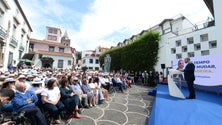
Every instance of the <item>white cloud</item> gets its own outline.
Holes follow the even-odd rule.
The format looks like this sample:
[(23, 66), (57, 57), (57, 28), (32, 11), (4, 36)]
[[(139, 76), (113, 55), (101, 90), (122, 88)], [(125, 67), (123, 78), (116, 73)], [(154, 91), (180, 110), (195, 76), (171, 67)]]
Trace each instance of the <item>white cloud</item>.
[[(171, 18), (179, 14), (185, 15), (190, 21), (195, 23), (202, 20), (207, 19), (207, 16), (209, 16), (209, 12), (206, 6), (202, 0), (135, 0), (95, 0), (87, 13), (82, 14), (75, 11), (75, 5), (73, 8), (69, 8), (62, 4), (57, 2), (60, 0), (46, 0), (43, 5), (37, 0), (24, 0), (23, 5), (27, 10), (25, 13), (28, 15), (29, 19), (34, 19), (30, 21), (34, 31), (32, 36), (43, 36), (38, 39), (44, 39), (45, 35), (45, 26), (52, 26), (62, 28), (60, 29), (64, 32), (66, 29), (71, 40), (73, 44), (70, 44), (78, 50), (93, 49), (97, 46), (101, 45), (106, 47), (115, 46), (119, 42), (121, 42), (125, 39), (127, 39), (133, 35), (140, 33), (141, 31), (149, 28), (159, 23), (163, 20), (167, 18)], [(51, 18), (50, 14), (53, 14), (56, 19)], [(44, 31), (43, 33), (39, 33), (39, 31)]]

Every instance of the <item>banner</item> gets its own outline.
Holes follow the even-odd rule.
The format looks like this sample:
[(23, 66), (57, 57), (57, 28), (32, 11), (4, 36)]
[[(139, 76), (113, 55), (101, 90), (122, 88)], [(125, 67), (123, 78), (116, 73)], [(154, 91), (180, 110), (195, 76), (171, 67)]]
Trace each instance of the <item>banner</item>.
[[(193, 63), (194, 63), (195, 67), (195, 79), (194, 83), (199, 85), (206, 86), (215, 86), (222, 85), (222, 75), (219, 73), (222, 73), (222, 62), (219, 61), (222, 59), (222, 55), (210, 55), (208, 56), (194, 57), (190, 58)], [(173, 61), (173, 69), (177, 69), (179, 65), (179, 59)], [(186, 65), (184, 62), (184, 69)]]

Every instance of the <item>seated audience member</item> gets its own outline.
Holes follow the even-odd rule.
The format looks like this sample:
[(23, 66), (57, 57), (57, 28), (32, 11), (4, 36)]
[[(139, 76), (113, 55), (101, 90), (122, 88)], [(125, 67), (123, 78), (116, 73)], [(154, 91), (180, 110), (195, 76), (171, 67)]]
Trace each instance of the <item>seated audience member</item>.
[(30, 91), (26, 91), (26, 84), (21, 82), (17, 82), (19, 83), (16, 83), (16, 87), (17, 93), (16, 91), (15, 96), (12, 100), (12, 103), (14, 110), (15, 111), (19, 113), (20, 112), (25, 112), (25, 117), (29, 118), (31, 122), (32, 125), (46, 125), (46, 122), (44, 117), (42, 113), (38, 107), (34, 104), (38, 101), (36, 94)]
[(104, 76), (97, 77), (99, 78), (99, 82), (103, 88), (109, 91), (110, 87), (110, 83), (109, 79), (107, 75), (102, 75)]
[(94, 82), (94, 79), (96, 78), (90, 78), (89, 81), (89, 83), (88, 83), (92, 92), (94, 93), (95, 99), (95, 103), (98, 104), (102, 104), (104, 100), (104, 96), (101, 90), (98, 86), (97, 83)]
[(0, 88), (2, 88), (2, 83), (3, 85), (5, 78), (6, 80), (6, 76), (4, 75), (0, 75)]
[[(14, 91), (8, 88), (4, 88), (0, 90), (0, 115), (2, 116), (3, 113), (1, 109), (2, 109), (3, 106), (8, 104), (14, 97)], [(1, 119), (3, 121), (0, 121), (1, 125), (10, 125), (14, 122), (13, 121), (9, 121), (5, 122)]]
[(83, 79), (82, 85), (82, 89), (85, 94), (87, 94), (87, 95), (89, 102), (89, 106), (92, 107), (92, 106), (96, 106), (95, 103), (95, 98), (94, 94), (89, 85), (87, 79)]
[(118, 74), (116, 78), (115, 78), (117, 82), (118, 83), (122, 85), (124, 89), (127, 89), (127, 87), (126, 83), (123, 83), (125, 82), (121, 80), (121, 76), (119, 75)]
[(59, 120), (59, 116), (62, 110), (64, 110), (65, 106), (64, 105), (60, 100), (61, 95), (60, 92), (59, 87), (58, 89), (57, 83), (55, 79), (50, 79), (47, 84), (46, 87), (48, 87), (44, 89), (41, 94), (42, 98), (43, 106), (45, 110), (50, 112), (50, 114), (53, 118), (52, 124), (59, 124), (62, 122)]
[(131, 87), (130, 80), (129, 81), (125, 75), (121, 75), (120, 78), (120, 79), (125, 86), (127, 89), (127, 87)]
[(96, 88), (103, 93), (101, 94), (100, 95), (100, 101), (104, 99), (104, 97), (107, 102), (109, 97), (108, 96), (108, 90), (102, 87), (101, 83), (99, 82), (99, 78), (97, 77), (94, 78), (94, 83), (96, 84)]
[[(84, 108), (89, 108), (87, 96), (87, 94), (84, 94), (79, 84), (78, 83), (78, 78), (76, 77), (72, 78), (71, 76), (69, 81), (70, 85), (70, 86), (75, 93), (78, 94), (79, 97), (82, 103)], [(69, 77), (68, 78), (69, 80)]]
[[(4, 84), (3, 82), (2, 88), (8, 88), (14, 91), (15, 92), (16, 92), (15, 85), (15, 80), (12, 78), (7, 78), (6, 80), (5, 78)], [(13, 106), (11, 102), (9, 102), (9, 103), (3, 106), (2, 109), (3, 111), (8, 112), (12, 112), (13, 110)]]
[(32, 80), (33, 82), (34, 76), (30, 74), (31, 75), (27, 75), (27, 77), (25, 83), (27, 87), (26, 87), (28, 90), (31, 85)]
[(123, 93), (124, 92), (123, 89), (123, 85), (121, 83), (117, 82), (116, 77), (118, 76), (114, 75), (114, 77), (112, 79), (113, 86), (118, 86), (120, 91)]
[(18, 80), (20, 82), (21, 82), (25, 83), (26, 81), (26, 76), (24, 75), (19, 75)]
[(3, 88), (7, 88), (11, 89), (15, 92), (16, 91), (15, 88), (15, 79), (11, 78), (6, 78), (8, 79), (5, 79), (3, 84), (2, 87)]
[(27, 89), (30, 91), (34, 92), (37, 96), (38, 97), (38, 101), (36, 105), (40, 107), (42, 107), (41, 94), (41, 92), (45, 89), (41, 86), (43, 85), (43, 81), (40, 80), (42, 79), (35, 77), (37, 78), (34, 78), (32, 82), (30, 84), (31, 86)]
[(67, 79), (65, 78), (64, 78), (60, 80), (60, 85), (61, 85), (60, 89), (61, 95), (61, 100), (64, 104), (67, 110), (68, 115), (69, 113), (69, 118), (75, 117), (76, 118), (80, 118), (80, 116), (78, 112), (82, 106), (78, 94), (75, 93), (70, 86)]

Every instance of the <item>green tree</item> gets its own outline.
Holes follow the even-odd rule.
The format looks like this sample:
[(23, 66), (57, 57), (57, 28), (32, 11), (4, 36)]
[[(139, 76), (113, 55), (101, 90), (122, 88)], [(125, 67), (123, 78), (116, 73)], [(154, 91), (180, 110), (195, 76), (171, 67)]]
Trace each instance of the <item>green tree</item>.
[(106, 54), (110, 54), (111, 58), (111, 70), (118, 70), (122, 68), (122, 69), (127, 70), (139, 71), (148, 70), (153, 70), (156, 63), (157, 63), (158, 59), (158, 48), (159, 44), (160, 36), (158, 32), (155, 32), (149, 31), (140, 36), (136, 39), (130, 44), (125, 46), (112, 49), (101, 54), (100, 59), (100, 64), (102, 65), (104, 62), (104, 57)]

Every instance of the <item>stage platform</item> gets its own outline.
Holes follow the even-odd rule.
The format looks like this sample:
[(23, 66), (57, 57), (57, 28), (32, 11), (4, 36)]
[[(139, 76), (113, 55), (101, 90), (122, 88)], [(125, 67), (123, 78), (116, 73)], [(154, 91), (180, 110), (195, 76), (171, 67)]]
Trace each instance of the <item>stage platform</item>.
[[(196, 99), (182, 99), (173, 97), (169, 95), (168, 86), (159, 84), (157, 86), (157, 92), (155, 102), (154, 102), (150, 118), (149, 119), (148, 125), (221, 125), (222, 123), (222, 95), (219, 95), (200, 91), (196, 91)], [(182, 93), (186, 96), (188, 95), (188, 91), (187, 88), (182, 88)]]

